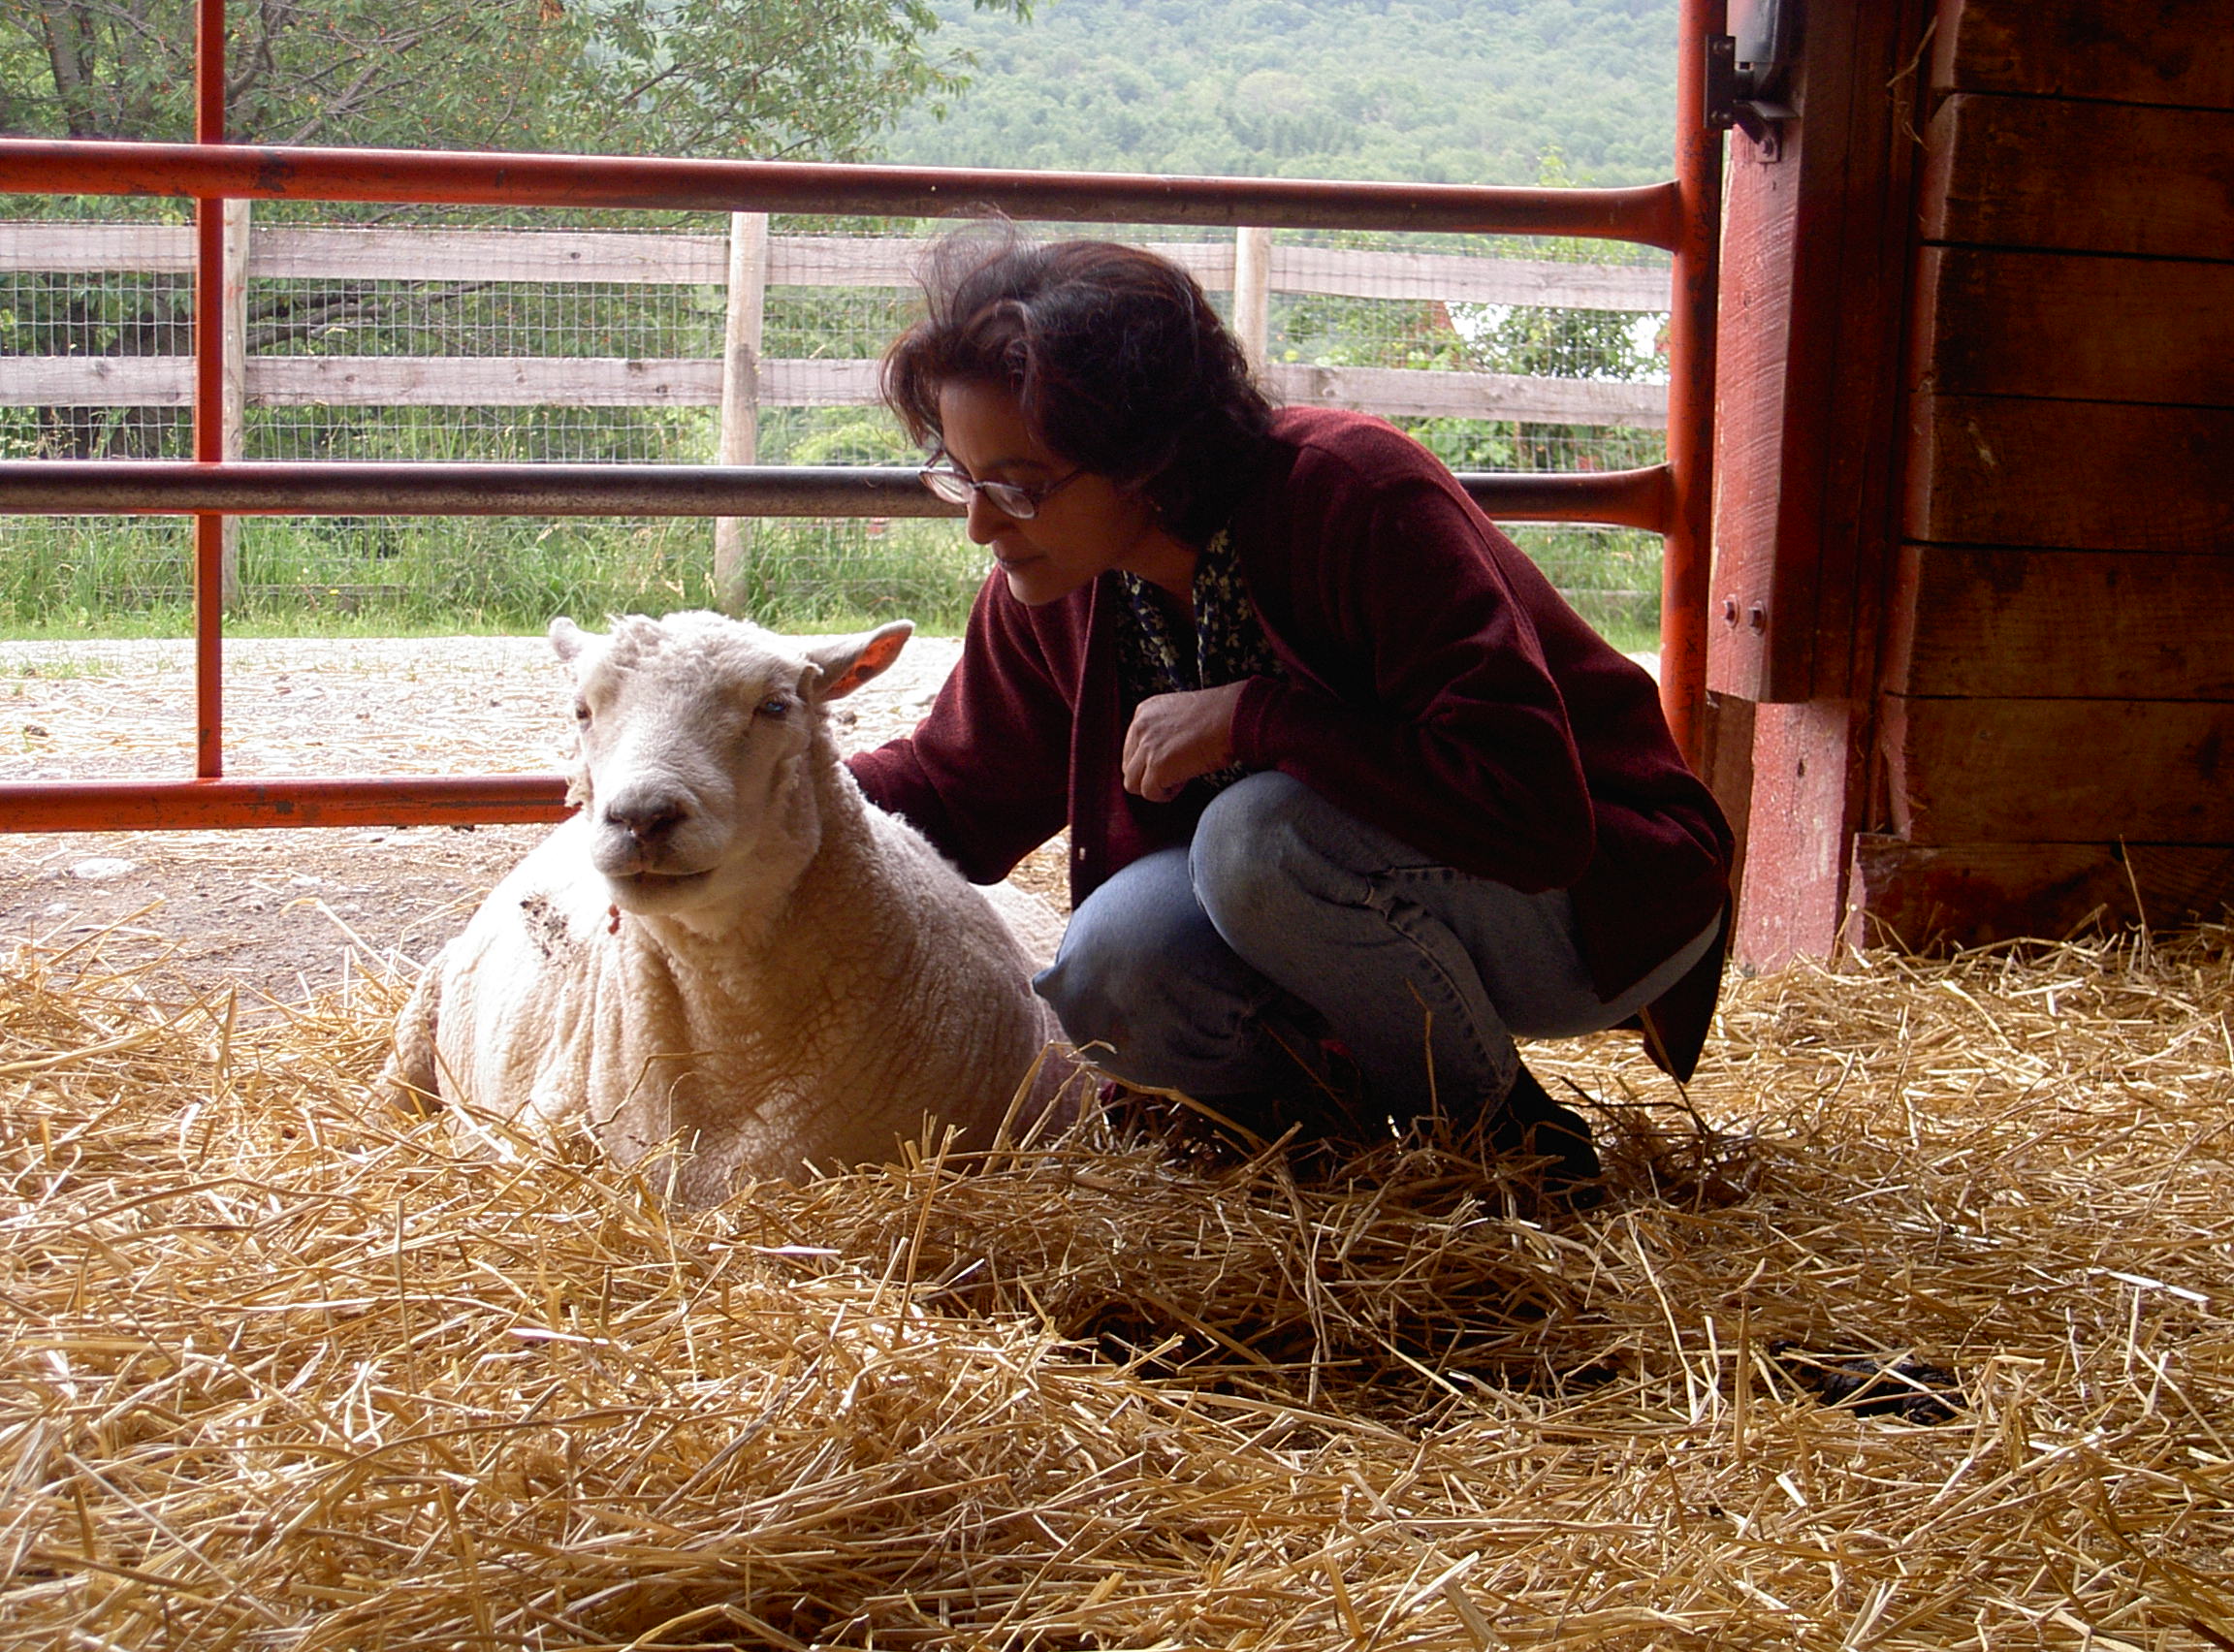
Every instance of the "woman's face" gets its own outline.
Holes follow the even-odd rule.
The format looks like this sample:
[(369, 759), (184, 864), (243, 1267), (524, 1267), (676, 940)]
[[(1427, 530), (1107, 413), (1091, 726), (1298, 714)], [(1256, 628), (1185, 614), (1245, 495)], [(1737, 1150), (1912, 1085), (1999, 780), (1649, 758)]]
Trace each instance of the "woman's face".
[(1005, 387), (974, 380), (953, 380), (941, 387), (940, 405), (941, 443), (949, 461), (970, 479), (1038, 487), (1061, 482), (1028, 520), (1009, 517), (981, 492), (973, 492), (966, 512), (971, 540), (990, 548), (1013, 597), (1035, 607), (1056, 600), (1115, 567), (1163, 584), (1191, 577), (1194, 554), (1158, 528), (1146, 496), (1071, 463), (1047, 449), (1030, 430), (1016, 397)]

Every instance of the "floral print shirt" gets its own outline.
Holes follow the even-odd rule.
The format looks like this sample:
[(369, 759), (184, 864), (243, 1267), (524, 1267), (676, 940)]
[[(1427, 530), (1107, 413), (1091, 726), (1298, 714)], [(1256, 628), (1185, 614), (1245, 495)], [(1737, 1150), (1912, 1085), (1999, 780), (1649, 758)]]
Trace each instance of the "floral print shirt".
[[(1213, 687), (1258, 676), (1284, 680), (1287, 674), (1272, 649), (1245, 588), (1229, 533), (1222, 527), (1198, 556), (1193, 581), (1193, 637), (1157, 588), (1130, 571), (1119, 574), (1129, 603), (1118, 631), (1120, 668), (1126, 715), (1151, 695)], [(1237, 762), (1201, 778), (1215, 792), (1253, 771)]]

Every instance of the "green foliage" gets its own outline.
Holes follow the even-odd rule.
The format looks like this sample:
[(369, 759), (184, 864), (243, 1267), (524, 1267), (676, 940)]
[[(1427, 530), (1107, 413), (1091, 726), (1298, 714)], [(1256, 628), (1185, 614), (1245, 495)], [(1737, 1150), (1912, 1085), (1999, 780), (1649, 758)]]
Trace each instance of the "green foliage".
[(890, 415), (880, 407), (835, 407), (831, 408), (775, 408), (763, 412), (760, 432), (761, 457), (766, 462), (798, 465), (907, 466), (921, 462), (921, 453), (908, 441)]
[(1520, 306), (1455, 305), (1473, 325), (1466, 329), (1467, 353), (1480, 370), (1526, 376), (1628, 381), (1647, 379), (1659, 364), (1637, 344), (1634, 317), (1624, 312)]
[[(498, 149), (588, 149), (601, 152), (857, 158), (915, 98), (955, 93), (965, 82), (968, 54), (932, 48), (941, 18), (920, 0), (303, 0), (232, 10), (229, 48), (228, 136), (252, 143)], [(193, 0), (0, 0), (0, 129), (25, 134), (180, 141), (193, 135)], [(1028, 16), (1029, 0), (978, 0), (1014, 18)]]
[[(234, 138), (276, 143), (367, 143), (394, 146), (529, 147), (552, 135), (546, 107), (578, 54), (568, 15), (550, 0), (317, 0), (316, 4), (236, 9), (231, 18), (228, 128)], [(8, 129), (26, 134), (182, 141), (193, 135), (194, 8), (189, 0), (143, 0), (129, 7), (96, 0), (0, 0), (0, 73), (5, 75)]]
[[(566, 83), (563, 103), (580, 133), (597, 135), (598, 145), (644, 152), (841, 159), (862, 158), (901, 111), (927, 94), (951, 95), (966, 85), (966, 59), (929, 49), (941, 19), (926, 0), (814, 0), (812, 6), (772, 0), (605, 0), (581, 14), (579, 70)], [(1013, 17), (1029, 16), (1029, 0), (979, 0)]]
[[(304, 0), (232, 10), (228, 132), (239, 140), (271, 143), (858, 158), (911, 100), (959, 90), (968, 53), (933, 49), (941, 19), (921, 0)], [(506, 354), (523, 329), (570, 331), (579, 354), (634, 357), (718, 354), (721, 296), (710, 294), (687, 336), (636, 337), (642, 292), (574, 289), (558, 297), (499, 283), (355, 282), (310, 294), (260, 281), (247, 318), (253, 354)], [(192, 136), (193, 0), (0, 0), (0, 130), (45, 135), (176, 140)], [(56, 276), (16, 286), (0, 308), (0, 355), (176, 356), (191, 350), (191, 281), (184, 275)], [(0, 452), (66, 457), (156, 457), (176, 451), (185, 423), (174, 409), (0, 408)], [(179, 217), (178, 208), (53, 195), (0, 199), (6, 215), (49, 218)], [(260, 218), (393, 216), (394, 208), (273, 202)], [(1013, 18), (1028, 16), (1030, 0), (975, 0)], [(776, 305), (777, 344), (796, 304)]]
[(1609, 185), (1652, 182), (1673, 173), (1676, 0), (1050, 0), (1027, 27), (1000, 16), (973, 16), (958, 0), (941, 0), (948, 30), (978, 61), (969, 96), (957, 101), (925, 100), (901, 118), (887, 147), (894, 158), (933, 164), (1281, 176), (1319, 176), (1497, 183), (1531, 183), (1547, 146), (1570, 156), (1580, 180)]
[(1509, 536), (1539, 567), (1575, 610), (1616, 648), (1625, 651), (1658, 650), (1662, 546), (1659, 536), (1631, 530), (1567, 524), (1505, 524)]
[(738, 611), (778, 628), (840, 630), (897, 618), (910, 618), (928, 634), (959, 635), (987, 568), (986, 552), (968, 541), (958, 523), (935, 519), (901, 519), (888, 522), (760, 522), (750, 528), (736, 593)]

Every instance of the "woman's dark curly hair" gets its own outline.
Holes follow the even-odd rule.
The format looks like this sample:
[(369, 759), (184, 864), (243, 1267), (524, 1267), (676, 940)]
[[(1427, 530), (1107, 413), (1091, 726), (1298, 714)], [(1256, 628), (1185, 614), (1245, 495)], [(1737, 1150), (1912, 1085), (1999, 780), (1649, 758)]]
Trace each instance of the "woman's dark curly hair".
[(1200, 546), (1221, 526), (1269, 432), (1272, 411), (1238, 346), (1188, 271), (1156, 255), (1121, 244), (1084, 239), (1035, 245), (1005, 229), (960, 231), (938, 243), (922, 277), (929, 312), (892, 343), (882, 364), (882, 395), (913, 439), (928, 446), (940, 441), (939, 396), (947, 382), (974, 380), (1008, 387), (1037, 437), (1061, 458), (1145, 492), (1176, 538)]

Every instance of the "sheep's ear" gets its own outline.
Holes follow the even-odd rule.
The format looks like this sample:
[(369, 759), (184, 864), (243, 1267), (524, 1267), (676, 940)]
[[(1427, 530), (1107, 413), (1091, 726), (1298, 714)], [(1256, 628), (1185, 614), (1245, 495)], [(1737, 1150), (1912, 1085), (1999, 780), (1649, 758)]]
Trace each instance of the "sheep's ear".
[(551, 622), (547, 633), (555, 652), (561, 661), (573, 662), (589, 643), (589, 636), (569, 617), (559, 616)]
[(912, 632), (912, 621), (895, 620), (867, 633), (824, 639), (807, 647), (808, 657), (821, 672), (821, 683), (814, 691), (816, 699), (826, 702), (845, 696), (886, 671), (896, 660)]

